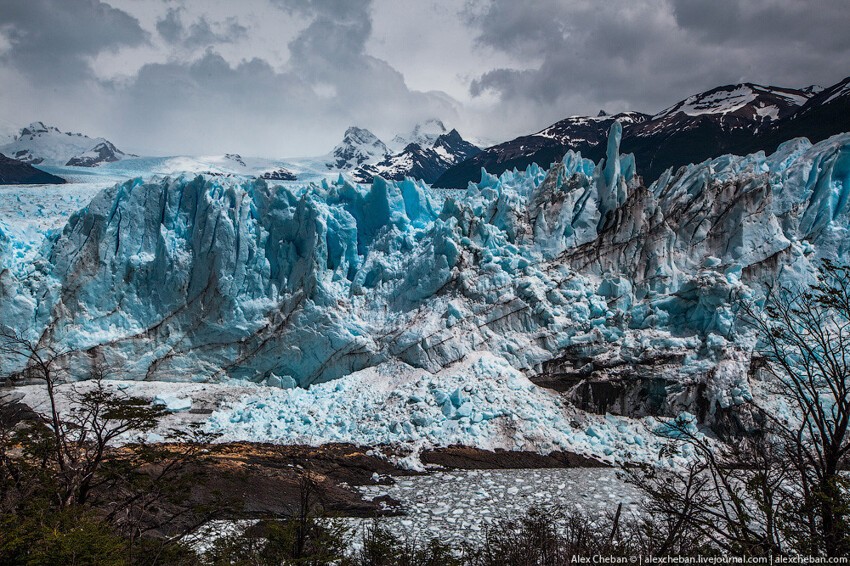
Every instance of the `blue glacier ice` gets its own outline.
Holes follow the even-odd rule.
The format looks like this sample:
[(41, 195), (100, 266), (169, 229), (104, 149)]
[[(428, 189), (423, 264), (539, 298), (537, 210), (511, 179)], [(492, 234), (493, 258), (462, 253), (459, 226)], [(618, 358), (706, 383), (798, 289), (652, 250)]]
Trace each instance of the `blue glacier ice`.
[[(613, 124), (606, 158), (597, 164), (572, 151), (546, 169), (536, 165), (495, 176), (485, 173), (465, 191), (443, 193), (415, 180), (376, 181), (365, 187), (341, 179), (297, 186), (207, 175), (143, 176), (103, 189), (59, 227), (45, 225), (38, 240), (0, 221), (0, 314), (3, 323), (64, 352), (60, 361), (76, 375), (102, 361), (130, 380), (224, 382), (235, 379), (264, 384), (278, 395), (296, 398), (304, 388), (317, 387), (360, 371), (396, 364), (433, 376), (484, 352), (531, 378), (575, 349), (590, 352), (599, 368), (628, 366), (663, 358), (678, 361), (663, 366), (664, 378), (683, 387), (668, 392), (670, 416), (693, 410), (701, 394), (715, 411), (742, 404), (751, 396), (747, 378), (751, 337), (735, 323), (734, 302), (740, 297), (757, 299), (768, 283), (806, 281), (819, 257), (846, 257), (850, 243), (848, 205), (850, 190), (850, 135), (839, 135), (814, 145), (803, 139), (786, 142), (773, 155), (724, 156), (664, 173), (651, 187), (642, 187), (632, 155), (619, 155), (620, 127)], [(438, 426), (475, 425), (505, 418), (503, 413), (473, 399), (458, 385), (410, 393), (421, 400), (405, 404), (411, 415), (385, 434), (413, 438), (415, 430)], [(22, 359), (0, 359), (3, 373), (22, 369)], [(432, 409), (415, 410), (425, 398)]]

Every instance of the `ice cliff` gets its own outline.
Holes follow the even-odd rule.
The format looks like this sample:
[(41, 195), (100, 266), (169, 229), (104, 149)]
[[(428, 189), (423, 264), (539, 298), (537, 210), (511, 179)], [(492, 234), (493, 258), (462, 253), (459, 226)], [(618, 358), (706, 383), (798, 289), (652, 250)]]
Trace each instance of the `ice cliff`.
[[(844, 258), (848, 250), (848, 195), (850, 191), (850, 135), (840, 135), (814, 145), (801, 138), (784, 144), (772, 155), (726, 156), (667, 172), (648, 188), (641, 185), (632, 155), (619, 155), (620, 126), (613, 123), (606, 159), (598, 164), (570, 151), (547, 171), (536, 165), (496, 177), (486, 173), (464, 192), (442, 193), (414, 180), (376, 182), (367, 188), (344, 181), (292, 188), (208, 176), (135, 179), (104, 190), (46, 241), (35, 259), (22, 262), (14, 239), (0, 231), (0, 311), (3, 323), (64, 351), (62, 361), (73, 369), (104, 361), (127, 379), (174, 381), (243, 379), (279, 387), (307, 387), (383, 364), (402, 364), (434, 374), (484, 352), (534, 380), (565, 391), (574, 402), (589, 409), (634, 414), (678, 414), (685, 409), (705, 417), (738, 405), (748, 398), (749, 341), (735, 323), (735, 300), (759, 296), (767, 283), (804, 281), (817, 257)], [(615, 381), (621, 404), (604, 404), (604, 381)], [(3, 372), (21, 368), (7, 358)]]

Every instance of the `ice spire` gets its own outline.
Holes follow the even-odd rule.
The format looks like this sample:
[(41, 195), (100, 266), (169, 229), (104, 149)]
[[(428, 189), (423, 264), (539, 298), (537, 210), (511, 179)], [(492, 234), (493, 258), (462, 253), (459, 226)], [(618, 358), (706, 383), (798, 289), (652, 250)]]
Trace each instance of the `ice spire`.
[(601, 231), (606, 225), (611, 213), (624, 203), (628, 196), (628, 190), (626, 182), (622, 175), (619, 154), (619, 148), (622, 137), (622, 126), (619, 121), (614, 121), (610, 127), (607, 147), (606, 158), (597, 168), (597, 181), (600, 218), (597, 231)]

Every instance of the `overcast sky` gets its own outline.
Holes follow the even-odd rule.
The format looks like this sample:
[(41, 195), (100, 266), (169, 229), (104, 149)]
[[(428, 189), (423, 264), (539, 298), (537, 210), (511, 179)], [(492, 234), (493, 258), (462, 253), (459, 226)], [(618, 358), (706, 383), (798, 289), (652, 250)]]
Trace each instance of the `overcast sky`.
[(328, 152), (350, 124), (365, 127), (388, 139), (427, 118), (437, 117), (467, 136), (499, 141), (537, 130), (570, 115), (631, 109), (654, 113), (691, 94), (716, 86), (746, 81), (784, 86), (830, 85), (850, 74), (850, 8), (847, 0), (442, 0), (0, 0), (0, 127), (17, 128), (35, 120), (113, 140), (121, 149), (149, 154), (198, 154), (232, 152), (271, 157), (314, 155)]

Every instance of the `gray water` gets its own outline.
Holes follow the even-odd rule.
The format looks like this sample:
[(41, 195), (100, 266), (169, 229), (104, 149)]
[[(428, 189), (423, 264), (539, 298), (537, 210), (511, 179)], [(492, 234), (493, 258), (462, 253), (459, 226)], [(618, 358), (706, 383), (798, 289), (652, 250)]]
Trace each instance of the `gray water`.
[[(635, 489), (618, 478), (616, 470), (603, 468), (572, 468), (563, 469), (486, 470), (438, 472), (429, 475), (394, 478), (394, 485), (363, 486), (358, 488), (367, 500), (386, 494), (400, 502), (405, 515), (380, 519), (380, 525), (403, 539), (415, 539), (424, 543), (435, 537), (448, 544), (456, 545), (462, 542), (480, 542), (488, 525), (505, 518), (519, 519), (532, 507), (548, 507), (557, 506), (566, 511), (575, 511), (596, 519), (615, 513), (621, 502), (624, 521), (635, 515), (641, 498)], [(350, 525), (360, 528), (370, 523), (367, 519), (350, 519)]]

